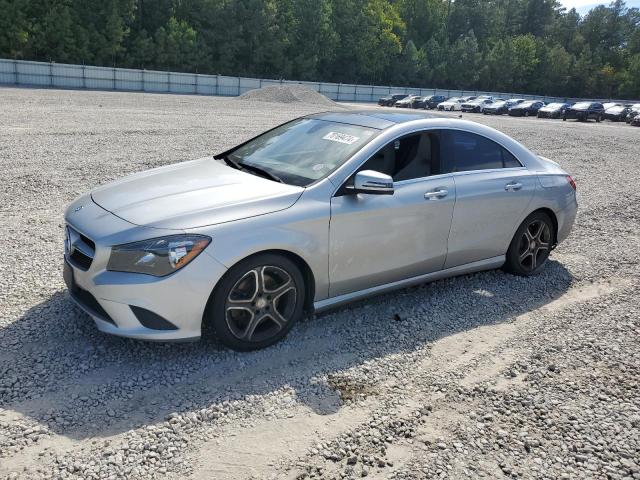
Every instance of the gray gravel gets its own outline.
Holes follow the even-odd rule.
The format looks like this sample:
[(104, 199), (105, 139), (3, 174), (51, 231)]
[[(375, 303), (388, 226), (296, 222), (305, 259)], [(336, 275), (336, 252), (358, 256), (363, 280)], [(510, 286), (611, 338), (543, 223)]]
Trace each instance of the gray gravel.
[(218, 152), (287, 119), (327, 108), (300, 102), (281, 104), (206, 97), (0, 88), (0, 175), (2, 179), (0, 233), (0, 478), (390, 478), (573, 478), (640, 479), (640, 443), (639, 196), (638, 129), (618, 125), (468, 115), (516, 138), (538, 153), (555, 159), (576, 177), (580, 194), (580, 213), (572, 236), (552, 254), (552, 261), (541, 275), (524, 280), (495, 271), (445, 280), (372, 299), (302, 322), (281, 345), (246, 355), (225, 350), (210, 338), (196, 344), (151, 344), (105, 336), (69, 301), (60, 278), (64, 206), (87, 189), (129, 173)]

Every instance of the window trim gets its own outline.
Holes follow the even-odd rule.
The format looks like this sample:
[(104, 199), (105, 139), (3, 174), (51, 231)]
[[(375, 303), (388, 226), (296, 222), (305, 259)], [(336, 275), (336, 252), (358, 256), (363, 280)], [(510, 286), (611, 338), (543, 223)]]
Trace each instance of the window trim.
[[(477, 135), (492, 141), (510, 153), (520, 165), (519, 167), (504, 167), (497, 169), (491, 169), (469, 170), (462, 172), (456, 172), (442, 173), (435, 175), (413, 179), (394, 182), (394, 186), (402, 186), (411, 183), (433, 179), (444, 178), (448, 176), (454, 176), (472, 174), (486, 172), (500, 172), (511, 171), (515, 172), (524, 171), (528, 171), (528, 167), (507, 147), (497, 140), (486, 135), (460, 127), (439, 125), (440, 126), (421, 127), (417, 127), (394, 136), (378, 149), (374, 151), (371, 155), (364, 159), (357, 165), (353, 169), (339, 185), (335, 187), (335, 182), (331, 181), (330, 177), (325, 177), (325, 180), (329, 180), (334, 187), (333, 191), (330, 198), (345, 195), (343, 194), (338, 195), (344, 188), (348, 180), (353, 176), (355, 172), (379, 151), (379, 149), (383, 148), (388, 144), (404, 136), (432, 131), (444, 132), (453, 131), (458, 131)], [(440, 158), (443, 159), (442, 150), (442, 133), (440, 133), (440, 141), (441, 147)]]

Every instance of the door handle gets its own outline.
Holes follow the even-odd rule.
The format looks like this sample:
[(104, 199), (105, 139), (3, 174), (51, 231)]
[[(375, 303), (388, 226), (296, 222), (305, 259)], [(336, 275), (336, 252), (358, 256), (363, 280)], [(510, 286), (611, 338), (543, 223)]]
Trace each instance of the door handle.
[(445, 197), (448, 195), (448, 190), (447, 190), (443, 188), (440, 189), (428, 192), (423, 195), (426, 200), (437, 199)]
[(508, 191), (517, 191), (521, 189), (523, 185), (521, 184), (523, 183), (516, 182), (512, 182), (514, 183), (509, 183), (506, 185), (505, 186), (505, 190)]

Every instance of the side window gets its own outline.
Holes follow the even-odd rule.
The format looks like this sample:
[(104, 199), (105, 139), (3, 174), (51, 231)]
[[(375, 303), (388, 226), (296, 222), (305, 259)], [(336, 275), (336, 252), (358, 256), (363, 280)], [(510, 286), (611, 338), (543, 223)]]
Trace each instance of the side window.
[(374, 170), (391, 176), (396, 181), (400, 181), (421, 178), (439, 173), (439, 153), (440, 149), (439, 136), (437, 132), (423, 132), (402, 137), (389, 143), (370, 158), (359, 170)]
[(449, 145), (444, 160), (444, 173), (503, 168), (512, 168), (522, 166), (518, 160), (509, 152), (497, 143), (485, 137), (473, 133), (452, 130), (448, 132)]

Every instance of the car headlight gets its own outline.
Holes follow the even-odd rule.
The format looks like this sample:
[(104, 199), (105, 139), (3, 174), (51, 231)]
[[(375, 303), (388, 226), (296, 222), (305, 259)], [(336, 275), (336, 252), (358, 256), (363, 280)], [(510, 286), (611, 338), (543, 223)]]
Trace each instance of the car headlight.
[(107, 266), (107, 270), (114, 271), (146, 274), (161, 277), (172, 273), (184, 267), (199, 255), (211, 242), (211, 238), (203, 235), (197, 235), (181, 234), (151, 239), (112, 247), (111, 254)]

